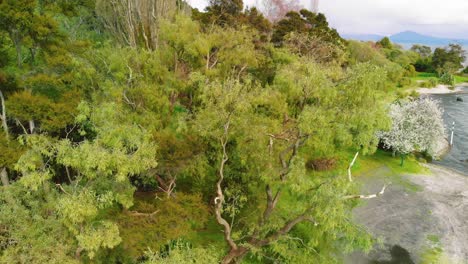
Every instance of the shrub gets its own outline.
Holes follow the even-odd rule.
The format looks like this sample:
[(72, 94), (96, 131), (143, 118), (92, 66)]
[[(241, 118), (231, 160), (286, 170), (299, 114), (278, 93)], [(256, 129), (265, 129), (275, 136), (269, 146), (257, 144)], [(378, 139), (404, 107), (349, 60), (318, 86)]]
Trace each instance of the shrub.
[(428, 88), (432, 88), (437, 86), (438, 84), (438, 79), (436, 78), (430, 78), (425, 81), (419, 83), (420, 88), (421, 87)]
[(453, 75), (449, 73), (445, 73), (441, 75), (439, 79), (440, 83), (448, 85), (454, 85), (455, 83), (455, 79)]
[(417, 74), (415, 67), (416, 66), (414, 66), (410, 64), (405, 67), (405, 76), (410, 77), (415, 77)]
[(403, 79), (402, 77), (398, 83), (398, 86), (401, 87), (406, 87), (411, 85), (412, 84), (412, 80), (411, 79), (407, 77), (403, 77)]

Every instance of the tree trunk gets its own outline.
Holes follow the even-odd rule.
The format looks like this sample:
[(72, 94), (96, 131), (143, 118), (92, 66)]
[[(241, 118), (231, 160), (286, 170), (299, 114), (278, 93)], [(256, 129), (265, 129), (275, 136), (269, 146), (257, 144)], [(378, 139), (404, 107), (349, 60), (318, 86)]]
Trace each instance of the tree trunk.
[(33, 134), (35, 130), (35, 125), (34, 120), (29, 120), (29, 125), (30, 133)]
[(401, 154), (401, 161), (400, 166), (403, 167), (404, 163), (405, 155), (403, 154)]
[(8, 173), (5, 167), (3, 167), (0, 173), (0, 175), (1, 181), (4, 186), (8, 186), (9, 184), (9, 180)]
[(228, 254), (224, 257), (221, 263), (224, 264), (233, 264), (240, 263), (240, 262), (244, 256), (248, 253), (250, 249), (245, 247), (239, 247), (236, 249), (231, 249)]
[(2, 112), (0, 116), (0, 118), (2, 122), (2, 126), (6, 135), (7, 139), (9, 137), (8, 126), (7, 127), (6, 112), (5, 99), (1, 90), (0, 91), (0, 100)]
[(16, 49), (17, 57), (17, 64), (18, 68), (22, 68), (22, 52), (21, 41), (18, 37), (14, 37), (12, 38)]

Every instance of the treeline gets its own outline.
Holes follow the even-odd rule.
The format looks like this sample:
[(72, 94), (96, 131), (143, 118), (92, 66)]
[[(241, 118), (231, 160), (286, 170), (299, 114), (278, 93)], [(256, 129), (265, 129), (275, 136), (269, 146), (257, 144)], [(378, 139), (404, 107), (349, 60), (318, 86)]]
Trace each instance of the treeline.
[[(385, 64), (385, 59), (392, 62), (404, 69), (403, 75), (397, 76), (399, 87), (414, 85), (411, 81), (411, 77), (415, 77), (418, 72), (423, 73), (432, 73), (439, 78), (430, 79), (426, 82), (421, 84), (427, 87), (433, 87), (439, 82), (450, 85), (455, 85), (454, 75), (462, 75), (468, 72), (468, 70), (463, 66), (466, 59), (466, 52), (460, 44), (450, 44), (446, 47), (438, 47), (433, 50), (428, 46), (415, 44), (408, 50), (404, 50), (403, 47), (395, 43), (392, 43), (388, 37), (385, 37), (378, 42), (357, 42), (351, 41), (352, 54), (356, 56), (360, 56), (362, 60), (368, 60), (377, 61), (381, 64)], [(385, 57), (386, 59), (379, 58), (379, 56)]]
[(374, 239), (352, 221), (350, 212), (357, 201), (345, 198), (358, 189), (343, 173), (350, 152), (373, 153), (379, 144), (375, 132), (389, 128), (387, 105), (394, 100), (395, 86), (411, 73), (403, 51), (390, 48), (388, 54), (368, 44), (343, 40), (329, 25), (324, 15), (307, 11), (291, 12), (272, 25), (256, 8), (244, 8), (242, 1), (213, 0), (204, 12), (193, 10), (183, 1), (159, 0), (73, 1), (5, 0), (0, 2), (0, 87), (2, 131), (0, 135), (0, 165), (2, 185), (0, 195), (0, 263), (233, 263), (334, 263), (342, 257), (341, 252), (370, 248)]

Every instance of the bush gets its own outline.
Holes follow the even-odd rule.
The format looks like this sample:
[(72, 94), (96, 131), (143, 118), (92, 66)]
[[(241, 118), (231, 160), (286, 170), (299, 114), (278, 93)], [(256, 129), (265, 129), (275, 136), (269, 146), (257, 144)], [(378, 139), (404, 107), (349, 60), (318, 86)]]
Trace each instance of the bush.
[(405, 67), (405, 76), (408, 77), (415, 77), (417, 74), (416, 70), (414, 66), (410, 64)]
[(428, 88), (432, 88), (437, 86), (438, 84), (439, 83), (437, 78), (430, 78), (425, 81), (419, 83), (420, 88), (421, 87)]
[(412, 83), (412, 82), (411, 78), (405, 77), (403, 77), (403, 79), (402, 77), (398, 83), (398, 86), (401, 87), (406, 87), (411, 85)]
[(440, 83), (448, 85), (454, 85), (455, 83), (455, 79), (453, 75), (449, 73), (445, 73), (441, 75), (439, 79)]

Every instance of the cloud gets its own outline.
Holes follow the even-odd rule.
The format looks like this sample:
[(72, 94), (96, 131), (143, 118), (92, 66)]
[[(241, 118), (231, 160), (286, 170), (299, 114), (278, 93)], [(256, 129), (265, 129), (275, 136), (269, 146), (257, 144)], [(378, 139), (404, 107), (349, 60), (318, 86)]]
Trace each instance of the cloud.
[[(353, 33), (390, 35), (405, 30), (411, 30), (436, 36), (456, 38), (464, 38), (468, 39), (468, 0), (446, 0), (442, 1), (434, 0), (321, 0), (319, 6), (320, 12), (325, 13), (331, 25), (337, 29), (340, 33)], [(202, 9), (207, 5), (208, 0), (189, 0), (192, 5)], [(261, 0), (246, 0), (244, 5), (252, 6), (263, 1)], [(310, 7), (310, 1), (300, 0), (305, 7)]]

